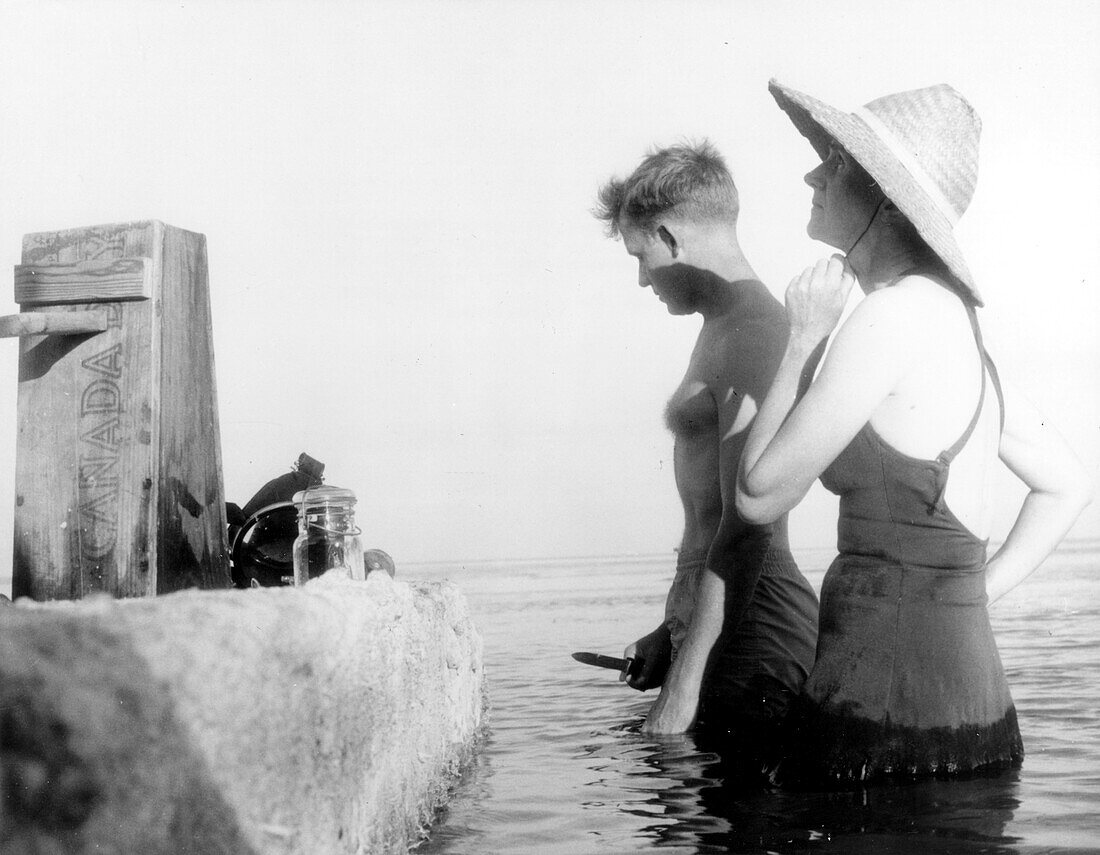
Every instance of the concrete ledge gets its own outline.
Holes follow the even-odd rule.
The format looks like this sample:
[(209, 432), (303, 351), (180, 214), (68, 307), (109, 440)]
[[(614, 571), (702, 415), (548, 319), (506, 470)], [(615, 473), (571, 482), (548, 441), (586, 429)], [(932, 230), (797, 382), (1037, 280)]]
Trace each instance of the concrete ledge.
[(406, 583), (379, 572), (363, 582), (324, 577), (300, 589), (186, 592), (139, 600), (0, 604), (0, 852), (70, 852), (258, 855), (404, 852), (420, 838), (471, 750), (483, 716), (482, 646), (461, 594), (451, 583)]

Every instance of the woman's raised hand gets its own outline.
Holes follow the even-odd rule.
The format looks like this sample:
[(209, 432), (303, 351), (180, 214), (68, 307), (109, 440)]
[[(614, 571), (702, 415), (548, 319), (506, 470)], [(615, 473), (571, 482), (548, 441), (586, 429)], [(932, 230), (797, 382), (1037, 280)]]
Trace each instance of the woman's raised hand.
[(856, 278), (845, 257), (835, 254), (821, 259), (792, 280), (786, 292), (786, 304), (792, 339), (798, 339), (811, 346), (815, 346), (829, 336), (839, 321)]

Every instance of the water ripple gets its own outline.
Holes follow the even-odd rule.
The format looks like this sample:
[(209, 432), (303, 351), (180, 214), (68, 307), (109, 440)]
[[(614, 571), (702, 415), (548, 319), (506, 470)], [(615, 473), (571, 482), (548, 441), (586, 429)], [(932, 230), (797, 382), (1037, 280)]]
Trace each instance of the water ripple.
[(897, 853), (917, 855), (1074, 855), (1100, 851), (1100, 615), (1093, 579), (1100, 555), (1094, 550), (1060, 555), (990, 612), (1018, 713), (1027, 753), (1023, 768), (998, 777), (886, 787), (855, 793), (747, 793), (730, 789), (715, 754), (701, 750), (690, 736), (655, 740), (638, 731), (655, 694), (640, 694), (619, 683), (614, 672), (579, 665), (568, 654), (582, 649), (619, 655), (625, 643), (649, 631), (659, 614), (672, 569), (669, 561), (605, 562), (596, 568), (566, 561), (509, 573), (507, 568), (465, 569), (454, 578), (465, 590), (485, 639), (486, 672), (492, 701), (491, 728), (483, 749), (417, 855), (566, 855), (660, 851), (664, 853)]

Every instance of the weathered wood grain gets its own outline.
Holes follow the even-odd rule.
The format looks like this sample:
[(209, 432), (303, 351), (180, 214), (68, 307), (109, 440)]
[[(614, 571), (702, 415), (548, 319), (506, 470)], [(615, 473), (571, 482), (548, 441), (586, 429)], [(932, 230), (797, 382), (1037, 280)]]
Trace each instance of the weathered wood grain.
[(151, 297), (149, 275), (150, 258), (98, 258), (74, 263), (43, 262), (15, 265), (15, 301), (22, 306), (63, 303), (111, 302), (124, 300), (145, 299)]
[(62, 334), (66, 335), (99, 333), (107, 329), (107, 313), (103, 309), (93, 311), (53, 312), (28, 312), (0, 317), (0, 338), (50, 334)]
[(149, 300), (116, 299), (64, 307), (74, 312), (99, 311), (107, 316), (106, 330), (91, 336), (32, 335), (21, 338), (19, 379), (13, 595), (40, 599), (77, 598), (99, 590), (119, 596), (140, 596), (186, 587), (223, 587), (229, 584), (206, 270), (205, 238), (155, 221), (26, 235), (22, 267), (55, 265), (86, 270), (90, 261), (109, 269), (111, 261), (139, 261)]
[(165, 321), (157, 326), (153, 344), (154, 368), (158, 381), (154, 387), (154, 405), (159, 416), (157, 516), (159, 527), (157, 542), (157, 567), (171, 570), (157, 574), (157, 593), (192, 587), (208, 588), (228, 584), (228, 554), (211, 317), (208, 293), (208, 269), (205, 237), (201, 234), (165, 226), (158, 279), (164, 283), (155, 300)]

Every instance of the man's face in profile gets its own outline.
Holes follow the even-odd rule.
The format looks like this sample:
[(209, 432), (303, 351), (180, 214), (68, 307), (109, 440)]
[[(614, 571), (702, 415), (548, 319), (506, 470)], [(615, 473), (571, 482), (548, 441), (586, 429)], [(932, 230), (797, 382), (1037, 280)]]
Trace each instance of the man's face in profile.
[(638, 285), (644, 288), (648, 286), (674, 316), (695, 313), (693, 294), (686, 267), (678, 261), (674, 252), (674, 241), (669, 233), (661, 227), (646, 230), (626, 221), (620, 223), (619, 229), (626, 251), (638, 261)]

